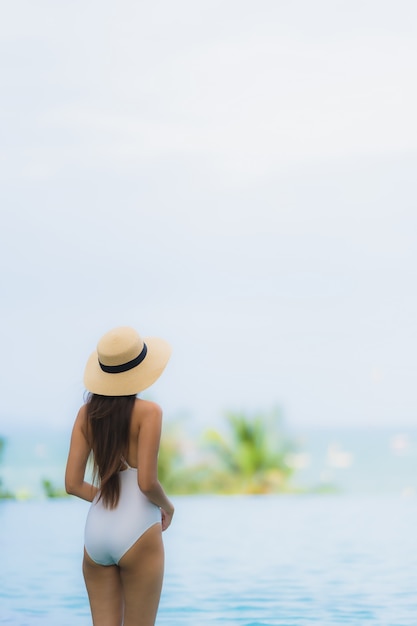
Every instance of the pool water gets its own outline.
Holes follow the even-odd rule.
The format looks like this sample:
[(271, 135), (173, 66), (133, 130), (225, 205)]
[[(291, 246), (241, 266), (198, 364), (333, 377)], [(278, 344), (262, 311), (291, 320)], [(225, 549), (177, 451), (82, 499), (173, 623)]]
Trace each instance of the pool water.
[[(281, 625), (290, 626), (314, 624), (333, 626), (339, 624), (391, 626), (415, 626), (417, 622), (417, 499), (394, 496), (365, 496), (330, 495), (318, 496), (181, 497), (175, 499), (176, 513), (172, 527), (165, 533), (166, 567), (164, 586), (157, 622), (158, 626), (203, 626), (211, 624), (252, 626)], [(89, 504), (70, 498), (60, 500), (15, 502), (0, 501), (0, 623), (16, 626), (85, 626), (91, 624), (88, 602), (81, 573), (82, 540), (84, 520)]]

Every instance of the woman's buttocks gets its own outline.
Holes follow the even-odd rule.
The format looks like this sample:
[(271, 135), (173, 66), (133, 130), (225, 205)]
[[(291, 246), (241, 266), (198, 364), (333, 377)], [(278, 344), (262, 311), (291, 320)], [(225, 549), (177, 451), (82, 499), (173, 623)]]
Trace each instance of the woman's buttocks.
[(155, 505), (140, 491), (137, 481), (137, 469), (129, 468), (119, 473), (120, 487), (120, 495), (117, 507), (113, 509), (106, 508), (101, 500), (92, 503), (87, 517), (85, 531), (85, 548), (90, 557), (95, 561), (104, 565), (109, 565), (118, 562), (125, 553), (140, 537), (147, 530), (155, 524), (161, 522), (161, 513), (159, 508)]

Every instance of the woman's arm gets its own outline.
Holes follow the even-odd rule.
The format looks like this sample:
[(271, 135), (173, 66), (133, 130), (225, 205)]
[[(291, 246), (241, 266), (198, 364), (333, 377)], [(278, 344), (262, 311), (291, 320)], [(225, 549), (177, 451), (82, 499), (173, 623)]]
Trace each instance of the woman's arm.
[(87, 461), (91, 450), (85, 435), (83, 427), (86, 422), (86, 409), (84, 405), (80, 410), (75, 421), (72, 433), (70, 446), (65, 475), (65, 490), (70, 494), (91, 502), (94, 498), (98, 490), (96, 487), (84, 480)]
[(166, 495), (158, 479), (158, 455), (160, 442), (162, 423), (162, 410), (156, 403), (147, 403), (146, 412), (141, 416), (138, 440), (138, 459), (137, 463), (138, 471), (138, 483), (139, 487), (149, 500), (162, 509), (162, 527), (164, 531), (170, 525), (174, 511), (174, 507)]

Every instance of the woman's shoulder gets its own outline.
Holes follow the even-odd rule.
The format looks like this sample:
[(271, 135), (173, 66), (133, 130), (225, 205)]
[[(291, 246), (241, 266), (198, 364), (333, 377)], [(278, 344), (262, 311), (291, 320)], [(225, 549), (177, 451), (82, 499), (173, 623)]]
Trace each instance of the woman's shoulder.
[(162, 410), (160, 406), (155, 402), (147, 400), (136, 398), (135, 405), (134, 404), (133, 414), (135, 418), (140, 420), (146, 418), (154, 416), (155, 417), (162, 417)]
[(84, 404), (79, 408), (76, 418), (76, 422), (85, 422), (87, 418), (87, 406), (88, 405)]
[(87, 433), (87, 408), (86, 404), (83, 404), (80, 408), (77, 414), (74, 425), (74, 428), (82, 431), (85, 436)]

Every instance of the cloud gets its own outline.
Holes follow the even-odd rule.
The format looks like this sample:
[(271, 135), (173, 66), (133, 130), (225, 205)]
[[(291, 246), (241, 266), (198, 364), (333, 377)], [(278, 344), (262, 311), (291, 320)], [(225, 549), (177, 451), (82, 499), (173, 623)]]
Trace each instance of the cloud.
[[(103, 4), (95, 17), (95, 30), (87, 28), (93, 13), (85, 7), (79, 15), (55, 7), (48, 22), (32, 14), (36, 27), (29, 32), (27, 21), (13, 23), (18, 31), (14, 45), (24, 49), (13, 57), (13, 72), (6, 72), (7, 96), (2, 106), (9, 111), (9, 122), (5, 130), (3, 159), (9, 175), (18, 171), (30, 179), (52, 179), (66, 170), (130, 172), (131, 177), (140, 168), (170, 160), (200, 163), (214, 179), (238, 188), (272, 179), (278, 172), (310, 162), (363, 158), (416, 151), (417, 129), (414, 113), (417, 103), (413, 61), (417, 53), (415, 37), (398, 18), (390, 31), (387, 15), (380, 8), (371, 26), (367, 12), (362, 12), (363, 23), (354, 21), (359, 7), (343, 13), (346, 23), (323, 1), (313, 13), (307, 8), (300, 24), (298, 11), (268, 3), (254, 18), (246, 5), (232, 3), (221, 9), (224, 20), (234, 27), (225, 29), (215, 20), (221, 5), (202, 5), (198, 11), (185, 1), (180, 5), (189, 10), (186, 20), (163, 4), (165, 16), (153, 7), (138, 11), (131, 2), (124, 2), (116, 21), (109, 5)], [(154, 20), (149, 33), (144, 26), (147, 20)], [(22, 106), (30, 91), (30, 107)]]

